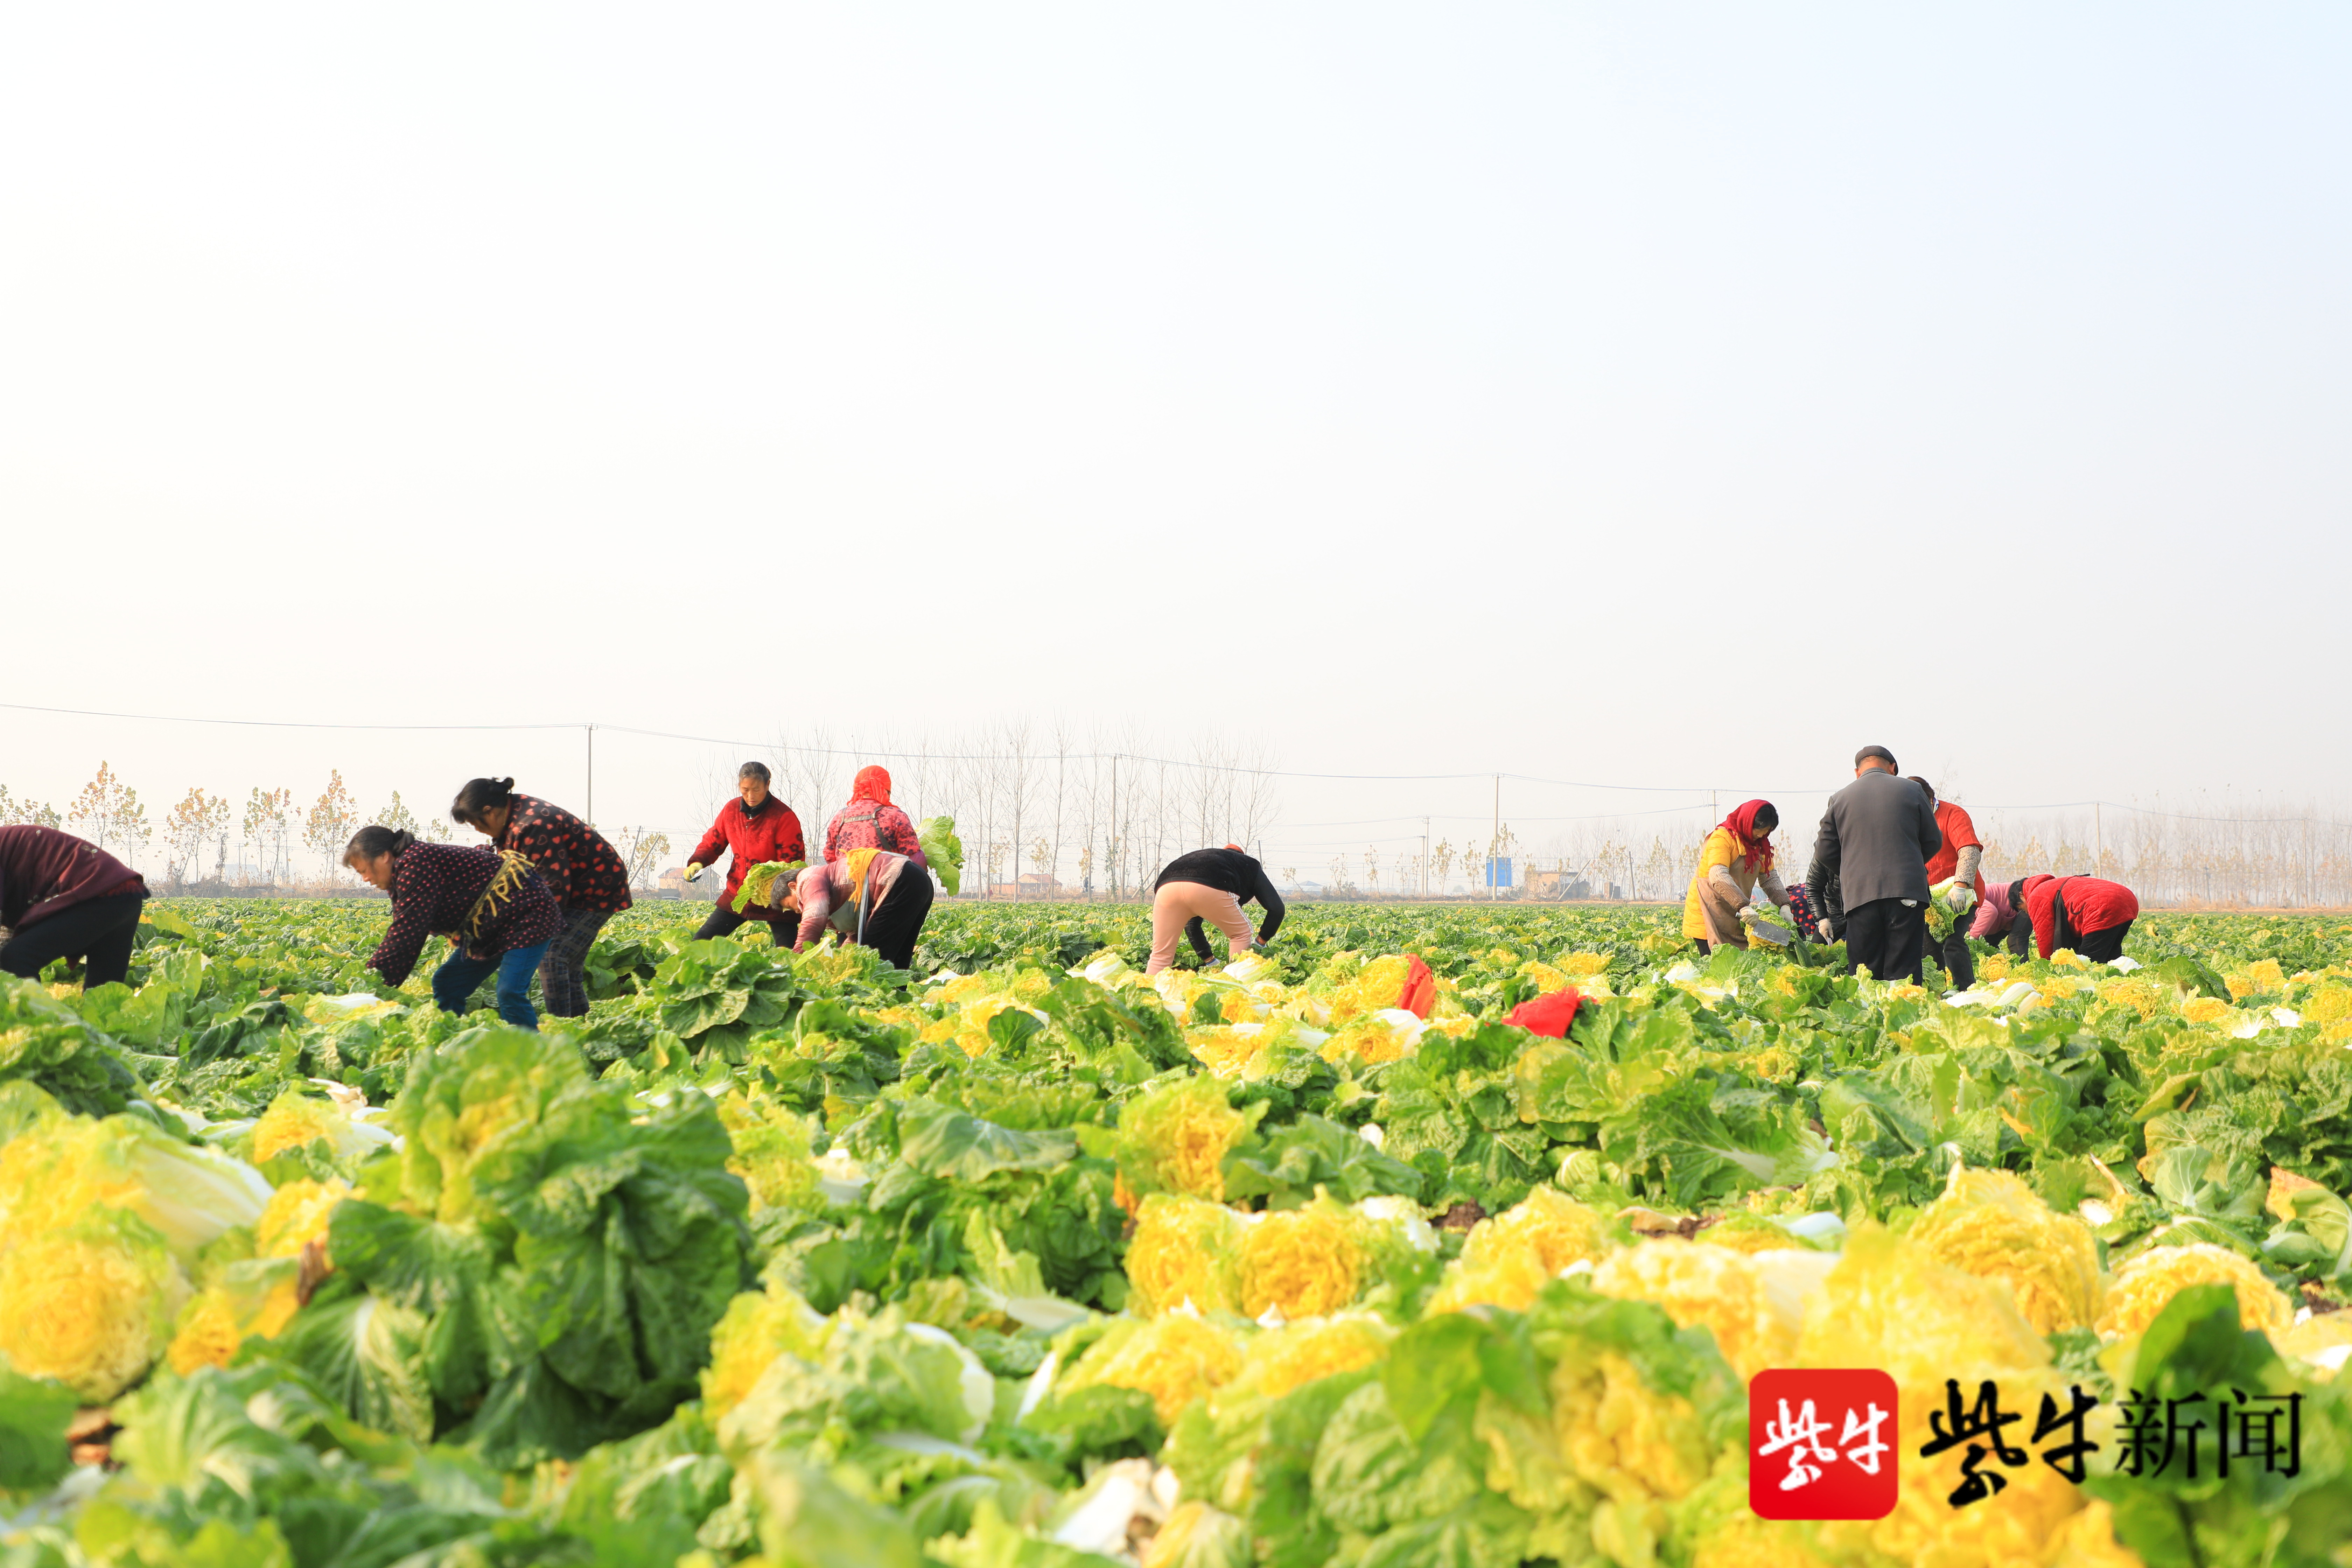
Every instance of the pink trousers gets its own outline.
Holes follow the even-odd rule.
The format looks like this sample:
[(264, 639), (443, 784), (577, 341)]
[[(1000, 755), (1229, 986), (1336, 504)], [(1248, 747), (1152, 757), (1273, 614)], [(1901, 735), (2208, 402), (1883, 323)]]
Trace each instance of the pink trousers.
[(1187, 922), (1196, 917), (1226, 934), (1234, 957), (1248, 952), (1254, 943), (1254, 931), (1236, 895), (1199, 883), (1173, 882), (1162, 885), (1155, 896), (1152, 912), (1152, 944), (1146, 974), (1154, 974), (1171, 966)]

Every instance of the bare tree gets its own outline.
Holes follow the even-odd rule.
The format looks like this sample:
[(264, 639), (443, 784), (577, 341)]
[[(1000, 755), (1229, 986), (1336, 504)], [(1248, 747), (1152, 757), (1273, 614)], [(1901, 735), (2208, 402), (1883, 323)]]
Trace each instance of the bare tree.
[(302, 842), (320, 858), (322, 882), (332, 882), (335, 869), (341, 863), (341, 854), (359, 819), (356, 805), (338, 770), (331, 770), (331, 782), (304, 817)]
[(166, 879), (174, 887), (184, 886), (191, 879), (188, 873), (198, 860), (205, 842), (213, 829), (216, 806), (225, 810), (226, 803), (215, 801), (199, 787), (193, 787), (165, 819), (163, 829), (166, 853)]
[(28, 799), (19, 800), (12, 797), (5, 786), (0, 786), (0, 826), (24, 825), (59, 827), (63, 822), (60, 815), (53, 806)]
[(419, 826), (414, 815), (404, 804), (399, 792), (395, 790), (392, 794), (388, 804), (380, 809), (371, 820), (375, 824), (398, 831), (405, 831), (415, 835), (419, 833)]
[(126, 860), (135, 863), (137, 850), (147, 843), (153, 831), (135, 789), (126, 786), (103, 760), (96, 775), (83, 788), (68, 811), (68, 819), (101, 849), (118, 849)]

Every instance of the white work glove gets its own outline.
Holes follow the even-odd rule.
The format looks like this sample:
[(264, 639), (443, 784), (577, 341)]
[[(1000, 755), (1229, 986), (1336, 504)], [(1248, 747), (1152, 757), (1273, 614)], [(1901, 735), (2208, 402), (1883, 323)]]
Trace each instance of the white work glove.
[(1977, 903), (1977, 895), (1972, 888), (1965, 884), (1961, 884), (1951, 890), (1947, 899), (1948, 906), (1957, 914), (1965, 914)]
[(689, 883), (696, 881), (702, 873), (704, 867), (698, 862), (692, 862), (687, 867), (684, 876), (684, 880)]

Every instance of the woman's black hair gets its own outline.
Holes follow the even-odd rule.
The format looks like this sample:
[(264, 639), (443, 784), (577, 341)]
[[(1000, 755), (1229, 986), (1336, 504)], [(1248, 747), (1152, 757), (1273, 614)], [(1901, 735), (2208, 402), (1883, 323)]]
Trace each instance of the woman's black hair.
[(745, 779), (755, 779), (764, 784), (772, 784), (771, 771), (765, 763), (756, 761), (750, 761), (742, 763), (739, 769), (739, 781)]
[(2010, 884), (2007, 894), (2008, 900), (2014, 913), (2022, 914), (2024, 910), (2023, 893), (2028, 878), (2020, 878)]
[(1753, 820), (1755, 828), (1760, 833), (1768, 834), (1780, 824), (1776, 806), (1767, 802), (1759, 805)]
[(415, 842), (414, 835), (406, 830), (397, 830), (379, 825), (370, 825), (361, 828), (350, 840), (342, 858), (346, 865), (356, 859), (372, 859), (388, 853), (397, 858)]
[(459, 791), (451, 806), (451, 819), (462, 825), (475, 825), (483, 809), (509, 806), (515, 781), (511, 778), (497, 779), (477, 777), (468, 781)]

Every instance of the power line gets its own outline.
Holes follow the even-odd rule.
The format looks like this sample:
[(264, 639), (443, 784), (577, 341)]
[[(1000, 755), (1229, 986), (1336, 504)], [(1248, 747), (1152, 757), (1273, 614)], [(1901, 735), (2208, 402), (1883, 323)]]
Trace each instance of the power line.
[(576, 723), (447, 724), (394, 724), (300, 721), (203, 718), (165, 715), (122, 713), (0, 702), (0, 709), (32, 712), (191, 724), (303, 729), (404, 731), (532, 731), (583, 729), (587, 726)]
[[(0, 710), (180, 724), (391, 732), (476, 732), (604, 730), (650, 738), (767, 751), (786, 750), (835, 757), (879, 757), (937, 762), (997, 762), (1015, 754), (1007, 752), (931, 752), (887, 747), (837, 748), (694, 734), (583, 721), (558, 722), (392, 724), (374, 722), (282, 721), (124, 712), (1, 702)], [(1638, 785), (1567, 780), (1513, 773), (1360, 773), (1296, 771), (1169, 758), (1134, 752), (1055, 753), (1066, 762), (1118, 760), (1259, 776), (1333, 782), (1452, 782), (1496, 778), (1554, 787), (1630, 793), (1706, 795), (1710, 787)], [(2251, 825), (2347, 826), (2336, 817), (2244, 817), (2170, 812), (2100, 799), (2020, 805), (1976, 805), (1975, 811), (2013, 813), (2105, 807), (2168, 819)], [(1693, 804), (1627, 813), (1516, 817), (1522, 822), (1599, 821), (1622, 816), (1664, 815), (1705, 808)], [(1759, 796), (1827, 796), (1833, 788), (1762, 789)], [(1362, 825), (1410, 819), (1402, 816), (1362, 820)], [(1301, 824), (1303, 827), (1356, 824)], [(1469, 821), (1473, 814), (1448, 814)]]
[[(940, 753), (886, 747), (838, 748), (658, 731), (624, 725), (588, 722), (489, 724), (400, 724), (275, 721), (130, 713), (0, 702), (0, 709), (74, 716), (190, 724), (380, 731), (604, 730), (640, 736), (761, 751), (778, 749), (841, 757), (877, 756), (921, 761), (985, 762), (1007, 760), (1009, 752)], [(1101, 761), (1114, 758), (1174, 767), (1272, 777), (1348, 782), (1444, 782), (1495, 778), (1495, 772), (1423, 773), (1356, 773), (1297, 771), (1163, 757), (1134, 752), (1054, 753), (1066, 761)], [(1564, 787), (1640, 793), (1702, 794), (1706, 787), (1628, 785), (1559, 780), (1505, 772), (1500, 776), (1507, 780)], [(1791, 790), (1767, 793), (1800, 795), (1829, 793), (1818, 790)]]

